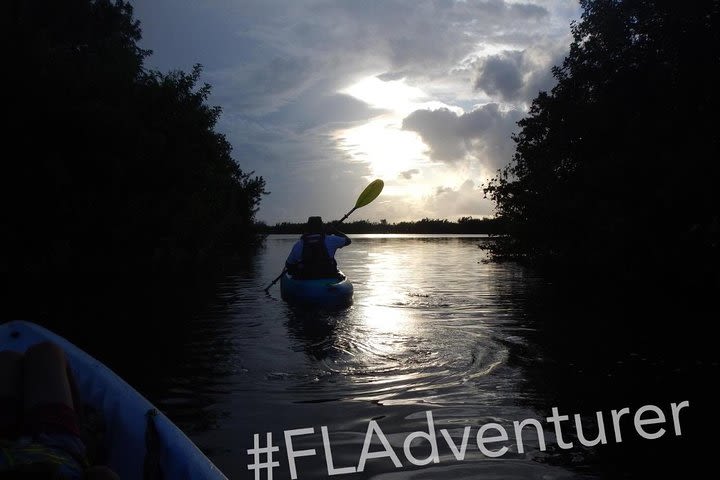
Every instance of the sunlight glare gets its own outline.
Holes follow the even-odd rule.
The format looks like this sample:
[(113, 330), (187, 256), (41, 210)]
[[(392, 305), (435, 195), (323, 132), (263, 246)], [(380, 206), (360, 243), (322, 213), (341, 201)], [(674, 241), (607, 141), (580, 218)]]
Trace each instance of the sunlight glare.
[(428, 149), (416, 133), (402, 130), (396, 119), (384, 116), (357, 127), (337, 132), (338, 145), (357, 161), (366, 162), (370, 165), (373, 175), (380, 178), (394, 178), (404, 171), (416, 168), (423, 163), (424, 152)]
[(364, 323), (375, 331), (376, 336), (375, 343), (384, 343), (386, 334), (396, 334), (407, 333), (413, 329), (413, 322), (406, 309), (396, 307), (404, 302), (403, 291), (397, 287), (404, 282), (402, 277), (406, 270), (401, 259), (393, 255), (377, 253), (373, 253), (368, 256), (368, 261), (366, 265), (370, 278), (383, 279), (367, 285), (365, 312)]
[(452, 111), (458, 115), (465, 113), (461, 107), (449, 105), (430, 97), (421, 89), (407, 84), (405, 80), (383, 81), (375, 76), (369, 76), (360, 80), (340, 92), (350, 95), (371, 107), (385, 110), (382, 114), (369, 119), (365, 123), (333, 132), (333, 137), (338, 148), (356, 162), (366, 164), (372, 177), (385, 179), (386, 185), (383, 195), (401, 200), (413, 211), (422, 212), (422, 205), (432, 202), (438, 186), (459, 186), (468, 178), (477, 178), (463, 167), (452, 166), (430, 159), (429, 148), (418, 133), (403, 129), (403, 120), (416, 110), (434, 110), (442, 108)]
[(397, 112), (407, 112), (422, 99), (428, 97), (423, 91), (416, 87), (412, 87), (406, 84), (404, 79), (384, 82), (375, 76), (371, 76), (363, 79), (340, 92), (347, 94), (375, 108), (380, 108)]

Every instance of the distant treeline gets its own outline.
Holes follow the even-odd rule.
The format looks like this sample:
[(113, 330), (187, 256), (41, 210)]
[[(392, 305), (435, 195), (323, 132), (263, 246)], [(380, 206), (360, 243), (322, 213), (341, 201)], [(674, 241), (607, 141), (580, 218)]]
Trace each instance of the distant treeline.
[(187, 73), (177, 71), (166, 74), (146, 69), (143, 62), (152, 53), (137, 46), (142, 34), (129, 3), (121, 0), (32, 1), (8, 3), (6, 10), (7, 54), (4, 59), (12, 85), (6, 90), (2, 190), (4, 194), (2, 240), (6, 243), (0, 262), (2, 272), (42, 279), (48, 273), (126, 272), (141, 280), (147, 273), (192, 270), (222, 248), (244, 246), (253, 239), (254, 218), (264, 191), (265, 180), (241, 169), (231, 155), (231, 146), (226, 137), (214, 130), (221, 110), (206, 103), (211, 87), (199, 84), (200, 66)]
[[(497, 234), (502, 233), (502, 226), (500, 221), (494, 218), (480, 219), (469, 217), (462, 217), (457, 222), (444, 219), (435, 219), (425, 218), (421, 220), (412, 222), (389, 223), (385, 220), (374, 222), (363, 220), (351, 222), (346, 222), (337, 227), (345, 233), (350, 234), (391, 233), (398, 234)], [(256, 226), (261, 233), (273, 234), (302, 234), (305, 230), (305, 223), (297, 223), (284, 222), (269, 226), (261, 222)]]

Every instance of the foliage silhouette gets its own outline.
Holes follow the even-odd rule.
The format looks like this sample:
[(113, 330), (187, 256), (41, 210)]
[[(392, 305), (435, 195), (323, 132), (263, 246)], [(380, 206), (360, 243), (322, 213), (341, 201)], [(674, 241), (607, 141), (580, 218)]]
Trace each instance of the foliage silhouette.
[(194, 269), (218, 249), (245, 244), (253, 239), (253, 223), (265, 186), (264, 179), (243, 171), (231, 156), (231, 147), (225, 136), (214, 131), (221, 108), (208, 106), (209, 85), (199, 86), (200, 65), (188, 73), (178, 71), (165, 74), (145, 69), (143, 62), (151, 52), (137, 46), (142, 34), (129, 3), (121, 0), (71, 0), (63, 2), (41, 0), (30, 2), (12, 1), (8, 7), (11, 45), (6, 60), (13, 70), (12, 93), (9, 97), (8, 153), (3, 161), (8, 230), (1, 269), (26, 274), (103, 271), (144, 273)]
[(527, 117), (519, 122), (521, 130), (514, 138), (517, 148), (512, 162), (485, 187), (485, 194), (496, 203), (496, 212), (507, 224), (509, 236), (500, 237), (489, 246), (496, 258), (511, 258), (547, 267), (633, 276), (639, 271), (668, 274), (674, 272), (717, 286), (720, 201), (717, 128), (720, 32), (718, 2), (674, 2), (582, 0), (583, 19), (572, 26), (574, 40), (563, 64), (553, 69), (558, 84), (549, 92), (541, 92), (534, 100)]

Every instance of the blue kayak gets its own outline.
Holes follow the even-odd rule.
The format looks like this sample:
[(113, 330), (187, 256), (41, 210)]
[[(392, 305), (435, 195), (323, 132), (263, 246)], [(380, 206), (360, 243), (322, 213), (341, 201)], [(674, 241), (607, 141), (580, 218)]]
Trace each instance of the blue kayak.
[[(0, 350), (24, 351), (30, 346), (42, 341), (51, 341), (63, 349), (76, 378), (82, 402), (102, 413), (106, 428), (105, 436), (108, 464), (122, 479), (142, 479), (146, 451), (159, 449), (155, 456), (165, 479), (184, 480), (196, 479), (207, 480), (228, 480), (212, 463), (167, 417), (158, 411), (150, 402), (104, 365), (63, 338), (33, 323), (21, 321), (14, 321), (0, 325)], [(152, 423), (158, 439), (148, 449), (146, 432)]]
[(297, 279), (286, 273), (281, 276), (281, 296), (286, 302), (316, 306), (342, 306), (352, 304), (353, 290), (353, 285), (343, 276), (340, 278), (334, 277), (330, 278), (312, 279)]

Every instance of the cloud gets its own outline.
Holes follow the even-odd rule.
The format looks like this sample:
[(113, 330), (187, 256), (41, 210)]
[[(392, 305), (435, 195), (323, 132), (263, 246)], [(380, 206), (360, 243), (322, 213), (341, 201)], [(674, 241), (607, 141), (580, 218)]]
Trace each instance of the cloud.
[(548, 16), (549, 12), (546, 8), (536, 4), (528, 3), (515, 3), (506, 5), (510, 10), (516, 13), (525, 18), (531, 18), (540, 19)]
[(400, 173), (400, 177), (408, 180), (412, 178), (412, 176), (420, 173), (420, 169), (410, 169)]
[(492, 96), (497, 95), (506, 100), (515, 100), (519, 95), (523, 86), (523, 73), (521, 68), (522, 58), (522, 52), (516, 51), (514, 52), (505, 52), (501, 55), (497, 55), (491, 56), (482, 61), (478, 69), (478, 74), (475, 84), (475, 88), (484, 90), (487, 94)]
[(429, 154), (432, 159), (450, 163), (456, 162), (470, 156), (480, 160), (485, 167), (493, 171), (497, 168), (506, 164), (511, 159), (513, 145), (510, 134), (516, 129), (517, 121), (521, 118), (522, 112), (515, 110), (502, 111), (497, 103), (491, 103), (465, 114), (459, 115), (447, 109), (429, 110), (417, 110), (403, 120), (403, 129), (417, 132), (429, 148)]
[(466, 140), (461, 131), (462, 117), (447, 109), (437, 110), (417, 110), (403, 120), (402, 129), (417, 132), (430, 148), (430, 155), (432, 159), (450, 162), (463, 158), (467, 150)]
[[(205, 65), (207, 78), (215, 87), (215, 97), (223, 107), (241, 110), (246, 114), (264, 115), (284, 105), (318, 83), (327, 83), (337, 91), (359, 77), (374, 72), (395, 79), (405, 77), (420, 80), (441, 80), (481, 43), (493, 43), (502, 37), (502, 42), (511, 43), (514, 35), (537, 36), (547, 34), (550, 11), (548, 7), (532, 3), (507, 2), (500, 0), (470, 1), (390, 0), (369, 7), (363, 2), (338, 2), (334, 0), (301, 0), (290, 2), (268, 2), (264, 0), (197, 2), (186, 0), (154, 0), (150, 2), (135, 2), (135, 9), (141, 20), (145, 39), (142, 45), (157, 51), (149, 61), (160, 68), (186, 68), (196, 62)], [(459, 75), (456, 80), (461, 83), (469, 80)]]
[(455, 219), (465, 216), (471, 216), (477, 218), (491, 215), (493, 210), (492, 204), (483, 198), (483, 193), (475, 184), (472, 180), (467, 179), (457, 188), (453, 188), (442, 186), (437, 187), (435, 194), (426, 199), (425, 208), (433, 218), (450, 218)]
[(474, 82), (474, 88), (483, 92), (491, 97), (508, 102), (521, 102), (528, 103), (541, 91), (548, 91), (555, 85), (555, 80), (552, 75), (552, 67), (561, 64), (567, 52), (567, 47), (565, 43), (556, 42), (543, 46), (537, 46), (523, 50), (505, 50), (497, 54), (486, 57), (476, 62), (476, 76)]
[[(218, 129), (227, 135), (242, 168), (265, 177), (273, 194), (265, 198), (258, 216), (269, 222), (306, 218), (310, 209), (332, 218), (333, 207), (347, 200), (348, 192), (360, 192), (367, 182), (368, 166), (349, 157), (335, 139), (332, 131), (366, 123), (384, 113), (340, 92), (361, 79), (376, 75), (382, 81), (399, 80), (426, 93), (428, 101), (459, 108), (469, 113), (458, 115), (449, 110), (419, 110), (406, 117), (403, 127), (419, 134), (429, 149), (429, 156), (455, 172), (465, 160), (493, 168), (506, 163), (514, 148), (509, 135), (537, 89), (553, 85), (548, 67), (567, 49), (570, 18), (579, 14), (576, 0), (505, 1), (501, 0), (388, 0), (381, 2), (318, 0), (271, 2), (264, 0), (216, 0), (207, 3), (190, 0), (131, 0), (143, 31), (142, 47), (154, 50), (147, 66), (165, 71), (178, 68), (188, 70), (195, 62), (204, 65), (202, 80), (214, 87), (208, 103), (223, 107)], [(453, 192), (444, 192), (432, 203), (411, 200), (368, 206), (382, 218), (433, 215), (452, 210), (439, 199)], [(419, 163), (402, 167), (398, 182), (427, 180), (431, 170)], [(439, 208), (433, 213), (427, 209), (431, 203)]]
[(444, 73), (475, 47), (478, 37), (491, 36), (500, 24), (506, 30), (537, 29), (539, 19), (547, 16), (549, 12), (545, 7), (527, 3), (513, 3), (497, 0), (456, 2), (421, 0), (390, 0), (382, 3), (382, 8), (370, 7), (362, 2), (338, 2), (329, 0), (315, 3), (310, 15), (301, 15), (295, 30), (299, 41), (319, 45), (324, 41), (326, 45), (342, 48), (350, 58), (371, 53), (374, 57), (385, 58), (388, 72), (405, 71), (408, 75)]
[[(279, 109), (262, 117), (259, 121), (275, 125), (283, 125), (294, 129), (298, 134), (309, 130), (321, 128), (346, 128), (358, 122), (364, 121), (384, 113), (384, 110), (373, 108), (349, 95), (340, 93), (329, 93), (323, 89), (317, 89), (291, 101)], [(307, 114), (312, 110), (312, 115)]]
[(271, 192), (272, 202), (263, 201), (261, 219), (268, 221), (303, 221), (310, 215), (319, 215), (329, 219), (337, 219), (349, 210), (359, 194), (367, 184), (366, 179), (370, 173), (365, 164), (349, 161), (338, 154), (331, 139), (321, 133), (306, 132), (301, 134), (282, 128), (268, 128), (260, 124), (243, 125), (229, 133), (228, 137), (233, 145), (237, 145), (232, 154), (243, 167), (258, 165), (262, 170), (256, 170), (257, 174), (262, 174), (267, 181), (267, 190)]

